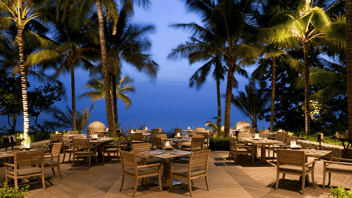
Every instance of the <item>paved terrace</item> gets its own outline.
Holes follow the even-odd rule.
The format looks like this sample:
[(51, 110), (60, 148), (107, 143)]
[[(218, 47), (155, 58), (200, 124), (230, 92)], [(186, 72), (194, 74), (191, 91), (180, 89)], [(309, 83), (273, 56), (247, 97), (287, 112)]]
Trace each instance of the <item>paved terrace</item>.
[[(237, 197), (244, 198), (257, 197), (255, 198), (264, 197), (279, 198), (286, 197), (327, 197), (330, 193), (329, 188), (321, 189), (322, 179), (323, 165), (322, 161), (317, 161), (315, 169), (315, 178), (318, 185), (315, 190), (312, 185), (307, 187), (304, 196), (299, 193), (301, 187), (297, 176), (287, 175), (284, 184), (280, 183), (278, 191), (274, 189), (276, 178), (276, 166), (269, 160), (264, 164), (260, 164), (258, 159), (253, 166), (250, 160), (244, 156), (239, 158), (235, 165), (227, 160), (228, 152), (224, 151), (213, 151), (210, 156), (209, 165), (209, 185), (210, 191), (207, 192), (204, 178), (194, 180), (193, 193), (193, 197)], [(30, 182), (29, 197), (41, 198), (48, 197), (78, 197), (103, 198), (117, 197), (122, 198), (127, 197), (131, 197), (133, 193), (133, 182), (132, 178), (126, 177), (123, 189), (120, 193), (119, 189), (121, 182), (121, 162), (114, 158), (107, 162), (92, 163), (92, 167), (88, 167), (88, 163), (80, 163), (72, 167), (72, 163), (66, 162), (61, 164), (61, 168), (63, 177), (61, 180), (57, 173), (54, 177), (51, 170), (46, 170), (46, 189), (42, 190), (42, 185), (37, 183), (36, 179)], [(183, 184), (174, 186), (170, 194), (165, 187), (162, 192), (158, 192), (158, 187), (152, 184), (153, 178), (148, 180), (146, 186), (140, 186), (141, 180), (139, 180), (139, 185), (135, 197), (151, 198), (166, 197), (171, 198), (190, 197), (186, 181), (181, 180)], [(341, 186), (345, 188), (352, 188), (352, 176), (332, 174), (332, 182), (333, 186)], [(0, 168), (0, 181), (4, 182), (4, 167)]]

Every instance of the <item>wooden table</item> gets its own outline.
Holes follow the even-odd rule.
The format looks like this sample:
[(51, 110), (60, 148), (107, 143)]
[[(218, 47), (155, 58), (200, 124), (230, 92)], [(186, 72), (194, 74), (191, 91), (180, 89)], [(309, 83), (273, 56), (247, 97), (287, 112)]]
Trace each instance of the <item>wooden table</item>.
[[(342, 155), (343, 159), (344, 157), (349, 158), (348, 154), (348, 150), (351, 145), (352, 145), (352, 141), (351, 139), (343, 138), (336, 138), (341, 141), (344, 148), (344, 151)], [(346, 146), (345, 143), (345, 142), (348, 142)]]
[(96, 140), (91, 140), (90, 138), (90, 143), (92, 143), (96, 145), (97, 147), (98, 154), (98, 158), (102, 158), (103, 157), (102, 152), (102, 144), (112, 140), (114, 138), (105, 138), (99, 139), (99, 138)]
[(261, 145), (261, 158), (260, 162), (263, 163), (267, 162), (266, 161), (266, 154), (265, 149), (266, 147), (264, 146), (269, 145), (270, 148), (270, 145), (281, 144), (281, 142), (274, 140), (270, 140), (254, 139), (245, 138), (241, 141), (245, 141), (251, 143), (255, 145)]
[(147, 158), (152, 157), (161, 159), (163, 164), (163, 171), (162, 180), (162, 184), (164, 187), (168, 187), (171, 185), (172, 185), (180, 184), (181, 183), (175, 180), (172, 181), (171, 179), (171, 175), (170, 158), (177, 158), (188, 155), (191, 155), (191, 152), (187, 151), (179, 150), (177, 150), (177, 153), (173, 154), (172, 155), (172, 150), (165, 150), (166, 154), (161, 154), (161, 150), (153, 150), (155, 151), (146, 152), (148, 151), (144, 152), (136, 153), (136, 156), (142, 158)]

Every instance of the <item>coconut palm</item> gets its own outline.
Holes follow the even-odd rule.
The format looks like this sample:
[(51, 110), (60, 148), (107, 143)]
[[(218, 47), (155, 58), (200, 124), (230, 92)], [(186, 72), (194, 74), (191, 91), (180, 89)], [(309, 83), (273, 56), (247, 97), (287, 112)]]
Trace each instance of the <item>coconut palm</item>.
[[(25, 61), (24, 56), (23, 43), (23, 31), (27, 23), (36, 18), (36, 14), (32, 14), (30, 5), (27, 4), (27, 2), (19, 1), (11, 2), (13, 1), (0, 1), (0, 10), (4, 13), (5, 17), (1, 17), (2, 25), (6, 27), (10, 25), (12, 20), (16, 24), (17, 30), (17, 38), (16, 42), (18, 46), (19, 59), (21, 82), (22, 92), (23, 114), (24, 121), (23, 124), (24, 139), (28, 139), (29, 125), (28, 101), (27, 98), (27, 80), (26, 71), (24, 63)], [(8, 14), (6, 17), (6, 12)]]
[[(133, 79), (132, 79), (128, 76), (123, 76), (119, 81), (115, 87), (116, 93), (116, 97), (125, 103), (126, 110), (127, 109), (132, 105), (132, 101), (131, 100), (126, 94), (126, 93), (135, 91), (135, 89), (133, 85)], [(79, 96), (79, 98), (85, 97), (89, 97), (91, 101), (102, 100), (105, 96), (105, 87), (102, 80), (95, 77), (88, 81), (88, 82), (85, 87), (93, 89), (93, 91), (89, 91), (84, 93)], [(112, 92), (113, 88), (112, 84), (110, 92)]]
[(305, 81), (305, 130), (308, 135), (310, 131), (310, 116), (309, 103), (310, 99), (309, 70), (309, 61), (308, 57), (309, 47), (310, 44), (314, 44), (314, 40), (318, 38), (322, 39), (324, 36), (328, 41), (330, 34), (337, 34), (336, 32), (332, 31), (334, 26), (331, 20), (328, 15), (324, 12), (323, 8), (317, 7), (318, 6), (313, 7), (313, 1), (307, 0), (302, 0), (295, 11), (286, 11), (279, 14), (274, 18), (271, 22), (272, 27), (265, 30), (269, 34), (268, 41), (271, 43), (280, 43), (288, 39), (296, 38), (300, 42), (303, 47), (303, 53)]
[(251, 81), (245, 88), (245, 92), (239, 91), (237, 96), (232, 96), (232, 104), (251, 120), (253, 128), (256, 130), (257, 128), (257, 121), (258, 117), (262, 112), (265, 106), (266, 106), (270, 99), (270, 93), (265, 91), (263, 88), (257, 89), (254, 81)]
[[(60, 44), (54, 49), (48, 49), (40, 51), (29, 56), (26, 63), (34, 65), (42, 65), (46, 68), (54, 68), (57, 72), (52, 76), (57, 77), (63, 73), (70, 73), (71, 75), (72, 108), (72, 116), (73, 130), (76, 130), (76, 105), (75, 82), (75, 75), (74, 70), (78, 67), (82, 67), (87, 70), (92, 68), (95, 66), (90, 62), (99, 60), (100, 51), (96, 48), (98, 39), (97, 38), (96, 29), (97, 27), (92, 19), (87, 18), (85, 15), (77, 16), (76, 12), (77, 12), (84, 7), (81, 3), (77, 6), (69, 6), (69, 9), (56, 11), (61, 13), (60, 16), (64, 14), (71, 17), (66, 17), (64, 21), (55, 19), (54, 16), (48, 17), (52, 22), (54, 24), (53, 29), (55, 32), (55, 40)], [(84, 21), (79, 23), (76, 21)], [(89, 13), (89, 10), (85, 11)], [(74, 20), (70, 19), (74, 17)]]
[[(119, 76), (122, 65), (122, 62), (124, 62), (131, 66), (151, 77), (153, 80), (156, 76), (159, 66), (155, 61), (153, 61), (150, 55), (145, 53), (151, 49), (151, 44), (149, 40), (145, 36), (149, 33), (153, 32), (155, 28), (151, 25), (138, 25), (129, 23), (129, 18), (126, 13), (125, 9), (121, 9), (119, 16), (119, 20), (115, 28), (113, 23), (107, 23), (107, 37), (106, 41), (107, 47), (107, 59), (112, 87), (117, 87), (118, 85), (116, 81), (117, 77), (115, 76)], [(117, 94), (118, 94), (116, 89), (112, 89), (111, 95), (112, 94), (115, 123), (118, 123), (117, 100), (118, 99)], [(122, 78), (126, 78), (124, 82), (126, 82), (129, 80), (128, 76)], [(116, 34), (112, 35), (114, 30), (116, 30)]]
[(225, 136), (228, 136), (230, 124), (231, 101), (234, 76), (234, 69), (237, 67), (253, 64), (260, 53), (260, 51), (252, 42), (253, 35), (256, 33), (256, 29), (248, 23), (247, 16), (252, 10), (251, 5), (252, 1), (248, 0), (223, 0), (216, 6), (209, 19), (210, 24), (216, 25), (215, 32), (216, 35), (225, 40), (223, 47), (217, 49), (225, 58), (228, 67), (227, 80), (227, 85), (225, 99), (225, 117), (224, 128)]

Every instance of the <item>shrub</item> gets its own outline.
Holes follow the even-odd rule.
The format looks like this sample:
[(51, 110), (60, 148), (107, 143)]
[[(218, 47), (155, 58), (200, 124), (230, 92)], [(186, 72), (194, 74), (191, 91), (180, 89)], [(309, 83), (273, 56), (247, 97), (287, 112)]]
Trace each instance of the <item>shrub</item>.
[(351, 198), (352, 196), (352, 190), (347, 191), (347, 190), (339, 186), (340, 187), (335, 188), (335, 190), (332, 186), (331, 188), (331, 190), (330, 188), (331, 194), (329, 196), (329, 197), (338, 198)]
[(215, 137), (210, 138), (210, 141), (209, 146), (212, 151), (217, 150), (224, 150), (229, 151), (230, 145), (230, 143), (229, 138), (225, 137), (219, 137), (213, 136)]
[(0, 188), (0, 197), (3, 198), (25, 198), (23, 197), (27, 196), (29, 186), (28, 185), (23, 188), (15, 187), (9, 187), (5, 181), (3, 188)]

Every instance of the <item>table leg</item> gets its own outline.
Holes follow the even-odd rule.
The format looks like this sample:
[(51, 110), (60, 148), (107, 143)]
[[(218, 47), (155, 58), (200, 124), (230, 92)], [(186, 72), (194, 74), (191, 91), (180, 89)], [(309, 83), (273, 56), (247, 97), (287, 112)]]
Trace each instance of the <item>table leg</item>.
[(163, 165), (163, 169), (162, 184), (164, 186), (169, 187), (172, 181), (171, 180), (171, 170), (170, 163), (169, 159), (165, 159), (167, 160), (164, 160)]
[(261, 158), (260, 162), (263, 163), (267, 162), (266, 161), (266, 155), (265, 148), (265, 144), (262, 144), (261, 153)]

